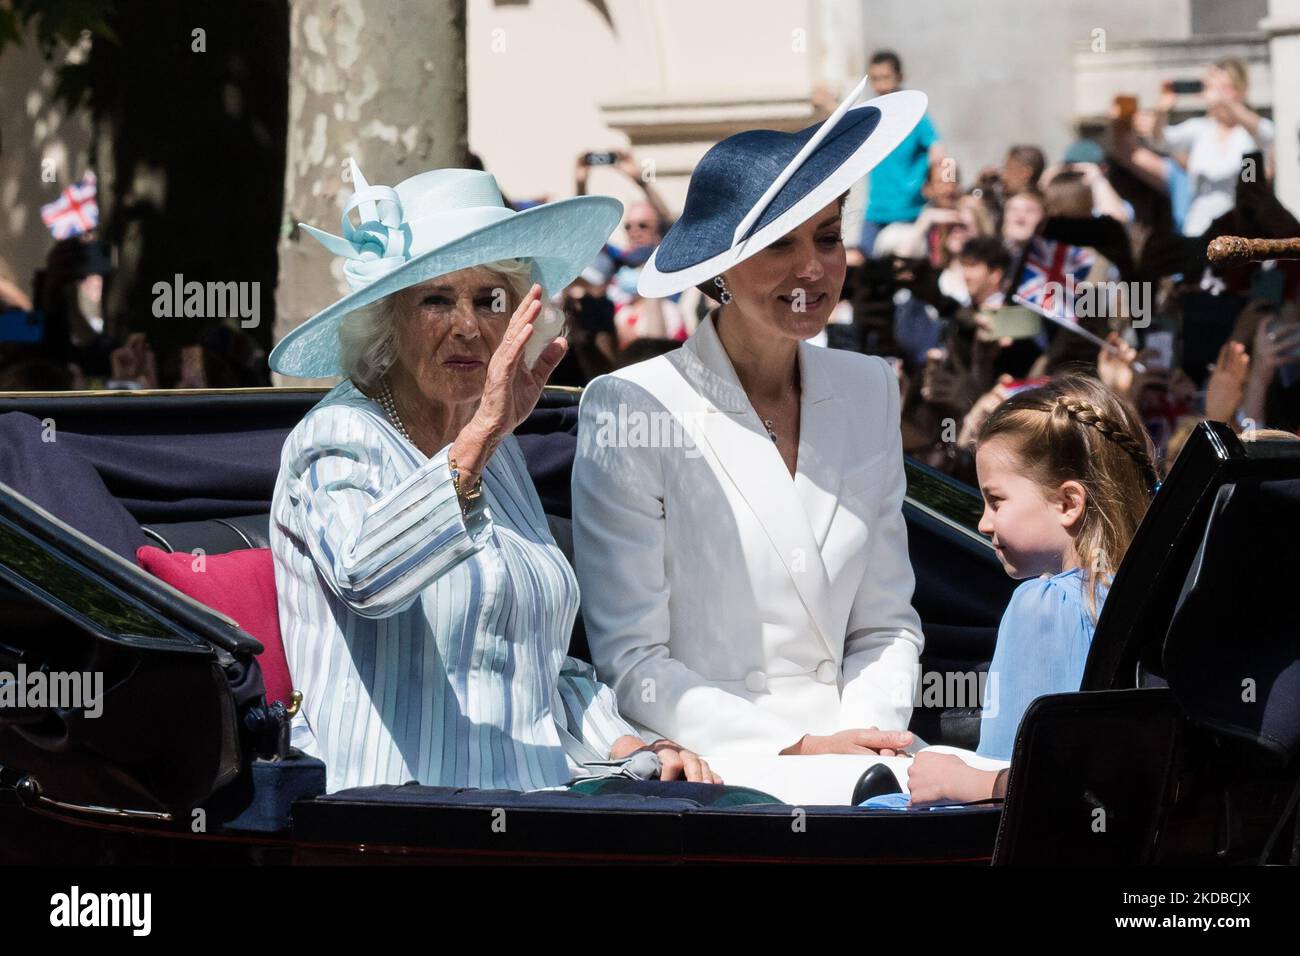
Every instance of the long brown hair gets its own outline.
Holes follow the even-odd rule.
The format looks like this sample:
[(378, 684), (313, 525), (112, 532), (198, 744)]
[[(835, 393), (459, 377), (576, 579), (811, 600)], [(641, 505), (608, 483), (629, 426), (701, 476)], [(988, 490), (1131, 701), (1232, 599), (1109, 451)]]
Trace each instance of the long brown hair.
[(1083, 486), (1087, 495), (1084, 508), (1074, 546), (1084, 567), (1089, 609), (1095, 622), (1097, 615), (1097, 593), (1102, 580), (1113, 578), (1144, 515), (1158, 480), (1154, 465), (1154, 448), (1146, 431), (1132, 408), (1093, 376), (1075, 373), (1064, 375), (1043, 386), (1014, 395), (997, 408), (984, 423), (976, 439), (977, 448), (997, 436), (1009, 441), (1027, 476), (1050, 490), (1071, 479)]

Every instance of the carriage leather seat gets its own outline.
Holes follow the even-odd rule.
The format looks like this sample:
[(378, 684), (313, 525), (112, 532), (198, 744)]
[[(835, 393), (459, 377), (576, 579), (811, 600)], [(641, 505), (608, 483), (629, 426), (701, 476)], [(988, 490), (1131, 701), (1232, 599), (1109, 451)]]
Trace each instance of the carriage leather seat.
[(215, 554), (244, 549), (269, 547), (270, 514), (262, 514), (179, 522), (154, 522), (140, 526), (145, 534), (155, 546), (169, 552), (202, 550), (206, 554)]

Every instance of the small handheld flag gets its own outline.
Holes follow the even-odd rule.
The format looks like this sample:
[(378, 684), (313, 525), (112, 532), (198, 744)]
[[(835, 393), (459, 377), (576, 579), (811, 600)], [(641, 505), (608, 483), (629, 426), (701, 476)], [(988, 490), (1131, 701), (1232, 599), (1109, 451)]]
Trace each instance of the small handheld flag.
[(87, 233), (98, 225), (98, 210), (96, 194), (96, 179), (93, 172), (87, 171), (80, 182), (65, 189), (58, 199), (41, 207), (42, 220), (50, 230), (55, 239), (64, 239)]

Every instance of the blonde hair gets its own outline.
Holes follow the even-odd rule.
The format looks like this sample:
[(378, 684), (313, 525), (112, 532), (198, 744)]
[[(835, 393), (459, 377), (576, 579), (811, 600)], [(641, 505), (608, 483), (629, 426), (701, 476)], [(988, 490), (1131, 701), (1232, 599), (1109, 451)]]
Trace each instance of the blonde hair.
[(958, 198), (957, 205), (958, 210), (969, 210), (975, 221), (975, 228), (972, 235), (979, 236), (992, 236), (996, 234), (996, 225), (992, 213), (982, 199), (971, 195)]
[(1248, 90), (1248, 67), (1243, 59), (1235, 57), (1228, 57), (1215, 60), (1214, 67), (1226, 73), (1233, 85), (1244, 98)]
[[(397, 329), (401, 316), (396, 297), (396, 292), (347, 314), (339, 325), (340, 363), (343, 375), (364, 392), (371, 394), (378, 388), (380, 380), (397, 360)], [(485, 271), (503, 280), (508, 293), (508, 308), (512, 313), (534, 282), (533, 263), (528, 259), (509, 259), (470, 267), (467, 271)]]
[(997, 437), (1009, 442), (1026, 475), (1045, 488), (1056, 489), (1065, 481), (1077, 481), (1086, 491), (1086, 501), (1074, 543), (1077, 554), (1085, 564), (1085, 587), (1091, 616), (1097, 620), (1097, 593), (1104, 579), (1113, 578), (1144, 515), (1158, 480), (1154, 465), (1154, 449), (1145, 429), (1130, 406), (1094, 377), (1076, 373), (1062, 376), (1046, 385), (1014, 395), (997, 408), (984, 423), (976, 439), (976, 448)]
[[(969, 234), (968, 238), (994, 236), (997, 231), (993, 215), (981, 198), (967, 194), (958, 198), (955, 207), (959, 212), (969, 212), (973, 221), (974, 229), (968, 229)], [(942, 269), (947, 269), (958, 257), (958, 253), (949, 252), (947, 248), (947, 239), (954, 226), (965, 223), (945, 223), (940, 228), (941, 240), (938, 244), (937, 257), (937, 266)]]

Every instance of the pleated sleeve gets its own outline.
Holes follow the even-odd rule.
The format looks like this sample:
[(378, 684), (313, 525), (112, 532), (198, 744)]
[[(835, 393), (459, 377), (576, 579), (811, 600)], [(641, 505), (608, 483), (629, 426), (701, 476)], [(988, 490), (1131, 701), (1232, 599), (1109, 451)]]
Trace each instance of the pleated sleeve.
[(481, 498), (465, 517), (447, 465), (448, 445), (399, 483), (394, 480), (389, 455), (401, 452), (399, 435), (366, 411), (337, 404), (310, 414), (286, 445), (282, 461), (282, 476), (298, 534), (309, 550), (325, 584), (357, 614), (369, 618), (387, 617), (409, 608), (428, 585), (483, 547), (492, 546), (493, 528)]

